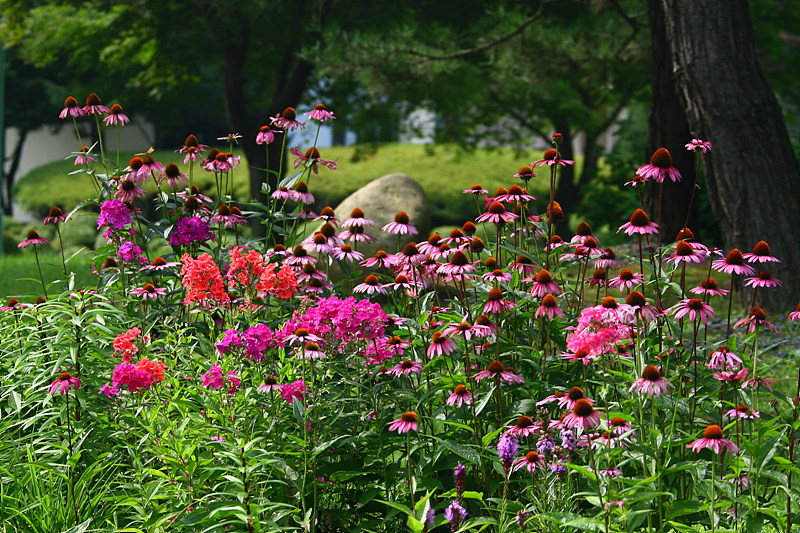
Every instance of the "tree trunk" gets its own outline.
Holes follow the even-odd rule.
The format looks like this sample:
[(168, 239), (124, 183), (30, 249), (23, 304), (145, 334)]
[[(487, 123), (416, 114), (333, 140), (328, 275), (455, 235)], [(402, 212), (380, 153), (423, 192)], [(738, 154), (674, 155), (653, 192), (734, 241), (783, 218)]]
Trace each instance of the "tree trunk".
[(4, 215), (8, 216), (12, 216), (13, 208), (13, 196), (14, 184), (21, 160), (22, 152), (23, 147), (29, 131), (24, 129), (19, 131), (19, 135), (16, 146), (10, 159), (11, 164), (7, 172), (3, 173), (4, 187), (4, 194), (2, 198), (2, 207)]
[[(670, 47), (667, 38), (664, 12), (659, 0), (651, 0), (649, 10), (653, 63), (652, 96), (646, 154), (644, 160), (648, 162), (651, 154), (663, 146), (671, 152), (674, 166), (680, 171), (683, 178), (681, 182), (665, 184), (662, 188), (662, 197), (659, 210), (659, 187), (649, 184), (645, 189), (645, 208), (652, 221), (661, 222), (661, 243), (668, 243), (674, 241), (676, 236), (686, 223), (686, 215), (695, 177), (695, 155), (685, 150), (684, 146), (692, 138), (684, 112), (684, 107), (676, 92)], [(687, 225), (694, 232), (697, 239), (702, 242), (703, 236), (697, 231), (696, 198)], [(660, 210), (661, 220), (657, 220)]]
[[(727, 248), (740, 248), (747, 253), (758, 240), (765, 240), (771, 245), (773, 254), (784, 262), (780, 265), (767, 264), (775, 276), (783, 281), (783, 289), (762, 289), (775, 313), (794, 306), (800, 298), (800, 229), (795, 220), (800, 210), (800, 175), (778, 103), (763, 77), (756, 59), (751, 21), (746, 0), (659, 0), (665, 16), (667, 36), (671, 51), (676, 90), (683, 104), (690, 129), (700, 138), (714, 142), (714, 148), (706, 155), (708, 187), (713, 211), (722, 231)], [(749, 306), (748, 295), (743, 296)]]

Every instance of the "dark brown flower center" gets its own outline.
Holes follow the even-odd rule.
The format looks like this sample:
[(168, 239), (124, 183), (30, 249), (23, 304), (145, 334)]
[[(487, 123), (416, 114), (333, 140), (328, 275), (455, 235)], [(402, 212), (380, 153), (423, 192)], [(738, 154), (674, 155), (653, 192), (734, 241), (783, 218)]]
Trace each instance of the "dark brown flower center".
[(410, 242), (404, 246), (403, 251), (402, 251), (405, 256), (410, 257), (415, 256), (420, 254), (415, 242)]
[(568, 395), (569, 399), (575, 401), (584, 397), (582, 389), (576, 386), (569, 389)]
[(656, 150), (651, 156), (650, 163), (655, 166), (662, 169), (667, 169), (672, 167), (672, 158), (670, 153), (667, 149), (662, 147)]
[(418, 417), (417, 413), (410, 411), (408, 411), (403, 414), (401, 418), (404, 422), (412, 423), (417, 421)]
[(489, 270), (494, 270), (497, 266), (497, 262), (496, 258), (492, 257), (488, 257), (485, 261), (484, 263), (485, 267)]
[(762, 240), (757, 243), (754, 247), (752, 253), (758, 256), (771, 256), (771, 251), (770, 247), (767, 242)]
[(611, 296), (608, 296), (603, 299), (601, 303), (602, 307), (603, 307), (607, 309), (615, 309), (618, 307), (618, 303), (615, 298)]
[(558, 304), (554, 296), (553, 295), (548, 293), (542, 299), (541, 305), (545, 307), (547, 307), (554, 308), (558, 306)]
[(677, 241), (680, 240), (694, 241), (695, 237), (692, 231), (688, 228), (684, 226), (678, 233), (675, 240)]
[(540, 284), (550, 284), (553, 280), (552, 276), (548, 270), (542, 268), (534, 277), (534, 281)]
[(607, 277), (607, 270), (603, 268), (598, 268), (594, 270), (592, 277), (597, 280), (605, 280)]
[(692, 298), (686, 303), (687, 307), (693, 310), (698, 311), (702, 310), (703, 308), (703, 303), (701, 299), (697, 298)]
[(319, 228), (319, 233), (323, 234), (326, 238), (330, 238), (334, 236), (336, 232), (336, 228), (330, 223), (325, 223)]
[(450, 264), (456, 266), (463, 266), (468, 264), (469, 262), (465, 254), (461, 251), (457, 251), (451, 255), (450, 260)]
[(766, 316), (765, 312), (762, 308), (758, 307), (752, 307), (751, 312), (751, 317), (752, 317), (756, 320), (766, 320)]
[(649, 219), (645, 211), (639, 208), (635, 210), (632, 214), (630, 218), (630, 222), (632, 226), (641, 227), (649, 225)]
[(377, 276), (370, 274), (372, 275), (368, 275), (365, 279), (365, 284), (375, 286), (379, 284), (379, 280), (378, 280)]
[(495, 373), (504, 371), (505, 367), (502, 362), (496, 360), (489, 364), (488, 368), (489, 372)]
[(277, 380), (276, 376), (272, 375), (268, 375), (264, 380), (264, 384), (267, 385), (273, 385), (277, 384)]
[(490, 206), (489, 205), (488, 212), (496, 215), (500, 215), (505, 214), (506, 210), (502, 203), (495, 201)]
[(693, 248), (685, 241), (679, 241), (676, 245), (675, 251), (677, 256), (689, 256), (694, 254)]
[(140, 157), (136, 156), (131, 159), (129, 163), (129, 168), (130, 168), (134, 171), (136, 171), (140, 169), (143, 164), (143, 159)]
[(223, 203), (219, 206), (218, 210), (218, 214), (221, 216), (229, 216), (230, 214), (230, 210), (227, 204)]
[(713, 439), (715, 440), (723, 438), (723, 432), (721, 427), (717, 425), (710, 425), (703, 431), (703, 437), (706, 439)]
[(619, 275), (620, 280), (625, 281), (630, 281), (634, 279), (634, 273), (630, 270), (625, 269), (620, 272), (620, 277)]
[(654, 382), (661, 380), (661, 374), (659, 370), (656, 366), (652, 365), (647, 365), (643, 370), (642, 374), (642, 378)]
[(622, 426), (626, 424), (626, 422), (623, 418), (619, 417), (615, 417), (611, 419), (610, 424), (613, 427), (618, 427)]
[(97, 94), (93, 92), (87, 96), (86, 101), (86, 105), (88, 106), (92, 106), (101, 105), (101, 101)]
[(401, 224), (405, 224), (403, 225), (409, 224), (410, 218), (409, 220), (409, 215), (405, 212), (404, 211), (400, 211), (395, 215), (394, 220), (396, 223)]
[(172, 163), (170, 163), (166, 165), (165, 170), (165, 175), (169, 178), (175, 178), (179, 176), (180, 172), (179, 168), (176, 164)]
[(530, 416), (523, 415), (518, 418), (517, 424), (516, 422), (516, 427), (522, 429), (527, 428), (533, 425), (533, 421)]
[(594, 409), (590, 402), (585, 398), (581, 398), (575, 402), (573, 409), (573, 413), (578, 416), (583, 418), (588, 417), (594, 412)]
[(638, 307), (642, 307), (646, 304), (646, 300), (644, 296), (641, 292), (634, 290), (629, 293), (626, 299), (626, 304), (632, 306)]
[(78, 106), (78, 102), (77, 101), (74, 97), (70, 96), (65, 99), (64, 107), (69, 108), (73, 108)]
[(489, 291), (487, 298), (490, 301), (495, 301), (500, 300), (504, 297), (502, 291), (498, 288), (494, 288)]
[(72, 377), (70, 373), (68, 372), (64, 372), (59, 375), (59, 380), (64, 381), (70, 380)]
[(543, 155), (543, 159), (546, 160), (552, 160), (556, 159), (559, 155), (558, 151), (555, 149), (551, 148), (546, 150)]
[(468, 393), (468, 390), (466, 386), (462, 384), (458, 384), (454, 389), (454, 393), (460, 396), (462, 396)]
[(288, 107), (284, 109), (285, 110), (281, 113), (281, 117), (285, 119), (290, 121), (294, 121), (296, 118), (296, 113), (294, 108), (292, 107)]
[(735, 248), (729, 251), (725, 258), (725, 262), (730, 265), (740, 266), (744, 264), (744, 259), (742, 254), (739, 249)]
[(588, 236), (592, 234), (592, 230), (589, 224), (585, 222), (580, 222), (576, 229), (576, 235), (581, 236)]

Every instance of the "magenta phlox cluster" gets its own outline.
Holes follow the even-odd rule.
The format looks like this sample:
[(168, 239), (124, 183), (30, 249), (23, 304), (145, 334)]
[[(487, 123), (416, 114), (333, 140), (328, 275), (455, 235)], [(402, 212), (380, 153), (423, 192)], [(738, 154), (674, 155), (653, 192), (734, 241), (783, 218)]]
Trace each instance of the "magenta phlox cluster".
[(291, 404), (295, 399), (302, 400), (306, 391), (306, 386), (303, 380), (297, 380), (292, 383), (287, 383), (282, 386), (280, 393), (283, 400)]
[(578, 323), (573, 332), (566, 339), (567, 348), (575, 354), (581, 349), (588, 354), (596, 356), (613, 351), (618, 342), (628, 337), (628, 327), (620, 322), (616, 316), (594, 307), (584, 308), (578, 319)]
[(208, 223), (198, 217), (181, 217), (178, 220), (169, 237), (169, 243), (172, 245), (187, 245), (196, 242), (204, 242), (208, 240), (215, 240), (215, 236), (211, 231)]
[(148, 262), (144, 255), (144, 251), (137, 245), (130, 241), (125, 241), (120, 244), (117, 255), (117, 258), (127, 261), (137, 261), (143, 264)]
[(245, 356), (249, 359), (259, 361), (264, 358), (264, 354), (268, 349), (277, 346), (274, 333), (271, 328), (264, 324), (256, 324), (247, 329), (243, 335), (245, 346)]
[(228, 385), (228, 393), (232, 394), (235, 393), (240, 383), (240, 379), (236, 373), (230, 370), (227, 374), (224, 374), (220, 364), (214, 364), (202, 377), (202, 382), (204, 386), (210, 389), (219, 389), (227, 385)]
[(100, 213), (98, 217), (97, 226), (98, 229), (104, 226), (108, 226), (120, 230), (125, 228), (128, 224), (132, 223), (132, 219), (129, 208), (122, 201), (115, 199), (105, 201), (101, 204)]
[(132, 393), (142, 388), (149, 390), (152, 383), (152, 377), (148, 371), (134, 364), (120, 363), (115, 368), (112, 375), (112, 382), (114, 387), (118, 387), (121, 385), (127, 386)]
[(222, 355), (229, 353), (233, 347), (239, 346), (243, 346), (244, 343), (237, 330), (229, 329), (224, 332), (223, 338), (215, 344), (218, 352)]

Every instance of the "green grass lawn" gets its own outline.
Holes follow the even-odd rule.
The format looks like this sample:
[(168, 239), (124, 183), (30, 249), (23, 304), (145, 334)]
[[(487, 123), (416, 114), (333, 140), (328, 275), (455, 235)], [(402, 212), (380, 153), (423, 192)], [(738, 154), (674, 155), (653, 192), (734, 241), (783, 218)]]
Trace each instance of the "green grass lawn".
[[(18, 254), (5, 254), (0, 257), (0, 304), (4, 306), (8, 297), (15, 297), (24, 302), (30, 302), (43, 293), (33, 250), (27, 250)], [(48, 294), (61, 292), (69, 287), (69, 283), (74, 283), (74, 288), (90, 288), (96, 286), (96, 279), (90, 269), (92, 255), (90, 251), (84, 251), (78, 253), (67, 262), (67, 271), (69, 275), (65, 277), (60, 255), (48, 253), (40, 254), (40, 263), (43, 277), (48, 288)]]

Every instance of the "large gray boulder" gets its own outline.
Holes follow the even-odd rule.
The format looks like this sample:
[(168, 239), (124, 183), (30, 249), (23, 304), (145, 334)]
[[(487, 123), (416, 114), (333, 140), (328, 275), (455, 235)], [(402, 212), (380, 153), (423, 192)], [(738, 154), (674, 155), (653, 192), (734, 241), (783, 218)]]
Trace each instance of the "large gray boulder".
[(375, 226), (366, 228), (366, 233), (376, 238), (376, 242), (368, 243), (358, 243), (357, 249), (367, 257), (372, 257), (377, 250), (384, 250), (390, 254), (398, 252), (398, 236), (385, 233), (380, 228), (394, 220), (397, 213), (403, 211), (409, 215), (409, 223), (417, 228), (419, 235), (400, 235), (400, 247), (411, 241), (420, 242), (427, 239), (430, 230), (431, 218), (431, 210), (430, 203), (424, 191), (418, 182), (403, 173), (394, 173), (376, 179), (347, 197), (335, 209), (336, 217), (343, 221), (349, 218), (353, 209), (360, 208), (364, 213), (365, 217), (375, 222)]

